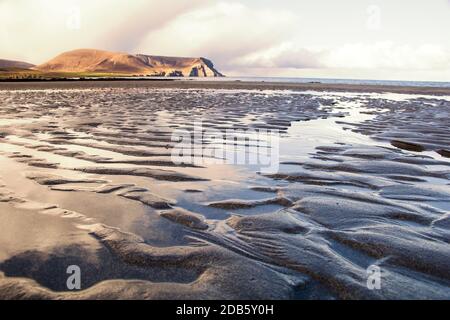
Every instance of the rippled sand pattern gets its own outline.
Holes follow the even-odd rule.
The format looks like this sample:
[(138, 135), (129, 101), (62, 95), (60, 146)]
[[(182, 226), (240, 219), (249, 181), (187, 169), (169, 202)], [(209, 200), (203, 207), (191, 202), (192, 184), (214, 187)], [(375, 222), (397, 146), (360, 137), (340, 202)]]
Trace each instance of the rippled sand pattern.
[[(106, 88), (105, 89), (0, 91), (0, 298), (7, 299), (310, 299), (450, 299), (450, 101), (437, 97), (407, 97), (392, 100), (388, 96), (305, 93), (290, 91)], [(280, 167), (277, 173), (259, 172), (252, 167), (213, 163), (173, 163), (171, 156), (175, 144), (171, 133), (178, 129), (192, 131), (197, 120), (207, 129), (274, 129), (281, 133)], [(82, 290), (69, 292), (66, 286), (66, 268), (76, 264), (82, 269)], [(371, 291), (367, 286), (368, 266), (381, 267), (381, 289)], [(214, 142), (204, 141), (205, 148), (217, 148)]]

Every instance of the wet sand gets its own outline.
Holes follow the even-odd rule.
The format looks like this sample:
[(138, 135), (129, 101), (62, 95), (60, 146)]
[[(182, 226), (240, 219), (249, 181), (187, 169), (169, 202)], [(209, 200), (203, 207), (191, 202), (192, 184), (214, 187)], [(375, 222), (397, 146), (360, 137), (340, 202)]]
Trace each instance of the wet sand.
[[(450, 145), (448, 123), (450, 116), (450, 89), (338, 85), (184, 81), (158, 82), (131, 81), (97, 82), (72, 82), (0, 83), (0, 295), (2, 299), (436, 299), (450, 299)], [(267, 173), (251, 165), (222, 164), (211, 161), (200, 163), (174, 163), (171, 154), (176, 144), (172, 139), (173, 130), (193, 130), (193, 123), (201, 119), (204, 129), (277, 129), (280, 133), (279, 170)], [(82, 290), (74, 292), (66, 288), (66, 267), (77, 264), (82, 269)], [(377, 265), (381, 271), (381, 289), (372, 291), (367, 286), (367, 268)], [(233, 151), (245, 153), (248, 145), (263, 143), (250, 137), (244, 145), (238, 142)], [(204, 141), (204, 146), (215, 149), (224, 147), (213, 141)]]
[(47, 88), (62, 89), (117, 88), (167, 88), (190, 89), (232, 89), (255, 90), (300, 90), (351, 92), (358, 92), (362, 93), (373, 92), (381, 93), (386, 92), (405, 94), (416, 94), (443, 95), (450, 96), (450, 88), (429, 87), (407, 86), (371, 85), (341, 84), (309, 83), (292, 83), (270, 82), (234, 81), (225, 81), (227, 80), (215, 81), (189, 80), (159, 81), (154, 79), (148, 80), (131, 80), (126, 80), (104, 81), (100, 80), (90, 81), (59, 81), (15, 82), (0, 82), (0, 90), (46, 89)]

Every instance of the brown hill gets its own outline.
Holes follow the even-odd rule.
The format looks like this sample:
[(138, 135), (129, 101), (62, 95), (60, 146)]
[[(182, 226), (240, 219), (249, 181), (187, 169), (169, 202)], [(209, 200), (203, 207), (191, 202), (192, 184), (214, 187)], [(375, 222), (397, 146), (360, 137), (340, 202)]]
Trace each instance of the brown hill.
[(34, 68), (37, 70), (47, 72), (67, 72), (116, 73), (130, 75), (190, 76), (197, 77), (215, 77), (223, 75), (215, 69), (211, 61), (204, 58), (187, 58), (139, 55), (90, 49), (80, 49), (75, 51), (66, 52), (43, 64)]
[(0, 59), (0, 69), (28, 69), (34, 67), (34, 65), (26, 62), (9, 60)]

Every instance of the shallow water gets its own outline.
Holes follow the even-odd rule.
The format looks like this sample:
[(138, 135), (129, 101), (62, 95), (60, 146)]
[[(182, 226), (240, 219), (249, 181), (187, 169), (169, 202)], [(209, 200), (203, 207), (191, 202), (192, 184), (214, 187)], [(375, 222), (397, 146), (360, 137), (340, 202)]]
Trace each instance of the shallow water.
[[(450, 102), (444, 97), (380, 94), (323, 93), (290, 91), (147, 89), (130, 89), (0, 91), (0, 229), (0, 297), (45, 298), (89, 299), (94, 298), (184, 298), (371, 299), (450, 298), (450, 207), (449, 130)], [(239, 139), (228, 145), (222, 137), (202, 136), (200, 148), (191, 149), (196, 155), (201, 150), (208, 156), (194, 162), (176, 163), (171, 155), (178, 143), (171, 134), (177, 129), (194, 134), (199, 122), (204, 130), (222, 133), (235, 128)], [(84, 271), (83, 290), (72, 294), (65, 289), (65, 267), (77, 263)], [(248, 159), (269, 154), (274, 150), (276, 171), (269, 171), (260, 163), (233, 163), (231, 159)], [(380, 290), (368, 290), (366, 269), (373, 264), (381, 268)], [(272, 138), (256, 134), (268, 130), (279, 138), (277, 147), (268, 143)]]

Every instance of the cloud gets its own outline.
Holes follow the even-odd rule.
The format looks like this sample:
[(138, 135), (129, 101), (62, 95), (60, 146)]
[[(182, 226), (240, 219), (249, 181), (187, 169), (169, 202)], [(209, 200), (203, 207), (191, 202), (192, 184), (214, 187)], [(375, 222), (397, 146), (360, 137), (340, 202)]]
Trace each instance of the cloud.
[(136, 0), (125, 2), (121, 0), (0, 0), (0, 19), (2, 26), (0, 33), (0, 41), (2, 45), (0, 52), (2, 58), (12, 58), (21, 59), (36, 63), (41, 63), (57, 54), (67, 50), (90, 47), (111, 50), (124, 51), (133, 50), (151, 30), (158, 29), (182, 14), (206, 3), (208, 0), (179, 0), (164, 4), (158, 0)]
[(268, 49), (251, 53), (245, 56), (233, 60), (231, 66), (236, 68), (259, 69), (263, 68), (270, 69), (344, 69), (375, 70), (379, 69), (388, 70), (450, 70), (450, 51), (442, 46), (434, 44), (428, 44), (413, 46), (388, 42), (378, 42), (370, 44), (358, 43), (344, 45), (332, 48), (305, 48), (289, 42)]
[(321, 61), (322, 54), (324, 54), (322, 50), (316, 50), (299, 47), (292, 43), (287, 42), (275, 47), (269, 48), (271, 49), (251, 53), (243, 57), (238, 57), (231, 62), (231, 65), (236, 67), (240, 66), (250, 68), (292, 68), (296, 69), (315, 68), (325, 67)]
[(231, 2), (212, 2), (208, 5), (181, 15), (172, 21), (163, 28), (150, 32), (138, 47), (138, 51), (165, 54), (200, 56), (208, 56), (220, 67), (226, 69), (234, 59), (250, 54), (257, 51), (269, 48), (288, 39), (295, 31), (295, 15), (285, 10), (271, 10), (258, 6), (250, 7), (241, 3)]
[[(135, 0), (126, 2), (122, 0), (0, 0), (0, 44), (0, 58), (22, 60), (34, 63), (41, 63), (64, 51), (79, 48), (95, 48), (136, 53), (184, 56), (204, 56), (212, 59), (218, 68), (227, 74), (242, 75), (299, 75), (360, 76), (365, 74), (369, 77), (392, 75), (396, 77), (413, 75), (419, 79), (423, 77), (450, 80), (450, 42), (445, 32), (450, 24), (441, 5), (429, 5), (431, 11), (419, 21), (412, 19), (406, 21), (406, 26), (398, 24), (398, 11), (403, 6), (386, 2), (383, 6), (383, 28), (375, 32), (365, 29), (366, 10), (357, 10), (365, 6), (356, 0), (345, 6), (334, 6), (324, 13), (322, 1), (313, 4), (287, 0), (281, 5), (270, 1), (242, 0), (181, 0), (173, 1), (151, 0)], [(409, 6), (410, 17), (420, 17), (423, 12), (423, 5)], [(77, 22), (76, 13), (79, 13), (80, 28), (73, 28), (73, 21)], [(348, 9), (354, 8), (360, 15)], [(337, 27), (336, 20), (341, 21)]]
[(376, 41), (364, 43), (342, 43), (343, 38), (332, 46), (315, 46), (311, 43), (305, 45), (298, 32), (298, 15), (280, 7), (252, 6), (248, 3), (213, 1), (180, 15), (159, 29), (151, 30), (137, 47), (137, 51), (145, 53), (155, 53), (165, 55), (177, 55), (206, 56), (212, 59), (220, 70), (236, 75), (241, 74), (270, 75), (283, 74), (282, 70), (360, 70), (382, 70), (386, 72), (390, 70), (450, 70), (449, 61), (450, 54), (447, 48), (438, 44), (402, 44), (392, 41)]
[(114, 48), (114, 50), (119, 50), (127, 52), (133, 52), (146, 36), (151, 31), (160, 29), (177, 17), (198, 7), (207, 3), (207, 0), (178, 0), (168, 5), (161, 5), (160, 1), (151, 1), (145, 0), (142, 5), (134, 8), (129, 8), (124, 12), (120, 12), (120, 19), (114, 19), (114, 25), (103, 32), (103, 36), (99, 40), (101, 46), (105, 48)]
[(343, 46), (328, 50), (327, 54), (322, 56), (322, 61), (325, 66), (332, 68), (347, 68), (376, 69), (380, 68), (387, 69), (412, 69), (416, 70), (437, 69), (450, 69), (450, 51), (442, 46), (434, 44), (426, 44), (415, 46), (400, 44), (396, 44), (392, 42), (376, 42), (378, 43), (368, 44), (360, 43), (343, 45)]

